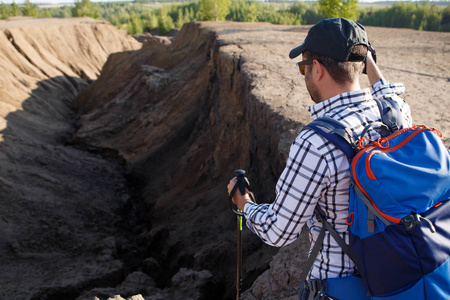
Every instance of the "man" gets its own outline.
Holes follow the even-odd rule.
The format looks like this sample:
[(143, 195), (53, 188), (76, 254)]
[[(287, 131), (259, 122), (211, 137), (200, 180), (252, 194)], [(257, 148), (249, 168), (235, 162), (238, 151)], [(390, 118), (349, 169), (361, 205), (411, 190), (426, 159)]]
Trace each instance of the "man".
[[(303, 43), (289, 53), (290, 58), (296, 58), (301, 54), (303, 60), (297, 63), (301, 74), (305, 76), (306, 87), (312, 99), (316, 104), (309, 107), (309, 111), (313, 119), (326, 116), (342, 122), (359, 136), (368, 124), (381, 121), (379, 109), (373, 98), (378, 97), (390, 98), (398, 103), (401, 111), (404, 127), (412, 126), (409, 106), (398, 96), (404, 92), (403, 84), (389, 84), (383, 77), (372, 56), (372, 49), (363, 26), (352, 20), (337, 18), (324, 20), (312, 27)], [(276, 185), (276, 198), (272, 204), (254, 204), (248, 194), (235, 193), (233, 201), (245, 214), (248, 228), (256, 234), (267, 244), (278, 247), (289, 244), (299, 237), (304, 223), (309, 227), (312, 248), (322, 226), (314, 214), (314, 210), (317, 205), (325, 212), (327, 220), (347, 243), (349, 242), (348, 227), (346, 223), (348, 212), (350, 177), (348, 160), (342, 151), (311, 129), (306, 129), (301, 131), (290, 148), (287, 164)], [(356, 276), (357, 272), (354, 264), (327, 232), (322, 247), (308, 276), (309, 285), (319, 288), (310, 292), (307, 285), (301, 287), (300, 299), (313, 299), (326, 281), (326, 285), (328, 296), (340, 299), (368, 299), (362, 280)], [(372, 89), (361, 89), (359, 79), (365, 67)], [(381, 135), (372, 128), (365, 136), (375, 141)], [(236, 180), (232, 179), (228, 186), (228, 192), (232, 190)]]

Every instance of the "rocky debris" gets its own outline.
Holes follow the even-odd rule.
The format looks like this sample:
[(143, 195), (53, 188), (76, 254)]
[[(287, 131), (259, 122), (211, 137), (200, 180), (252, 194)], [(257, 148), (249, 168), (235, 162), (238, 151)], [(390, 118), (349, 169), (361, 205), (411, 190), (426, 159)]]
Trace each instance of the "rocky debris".
[[(142, 296), (142, 295), (138, 294), (140, 295), (135, 295), (129, 298), (125, 299), (120, 296), (121, 295), (116, 295), (113, 297), (108, 297), (108, 299), (106, 300), (145, 300)], [(94, 297), (94, 300), (101, 300), (97, 297)]]
[(266, 299), (270, 296), (270, 299), (289, 300), (296, 300), (299, 298), (300, 276), (300, 272), (303, 263), (307, 258), (309, 248), (310, 244), (306, 236), (308, 232), (305, 227), (301, 237), (290, 245), (280, 248), (279, 252), (274, 257), (270, 263), (270, 268), (257, 278), (254, 282), (251, 288), (244, 292), (241, 299), (248, 300), (253, 300)]
[[(234, 296), (236, 221), (227, 200), (226, 185), (236, 168), (246, 169), (258, 202), (268, 202), (273, 199), (275, 183), (284, 166), (289, 146), (303, 125), (311, 121), (307, 109), (311, 102), (304, 85), (287, 53), (306, 36), (309, 26), (277, 26), (268, 24), (212, 22), (186, 24), (170, 44), (152, 41), (141, 44), (108, 24), (88, 19), (46, 20), (25, 19), (19, 22), (1, 21), (0, 63), (5, 71), (0, 80), (0, 110), (1, 114), (0, 171), (0, 232), (4, 238), (0, 242), (0, 252), (2, 296), (6, 299), (228, 299)], [(450, 60), (438, 59), (447, 55), (448, 33), (433, 33), (391, 29), (388, 37), (383, 28), (368, 28), (372, 43), (378, 51), (379, 64), (388, 80), (405, 82), (407, 88), (406, 99), (411, 105), (415, 122), (437, 127), (448, 135), (450, 131), (450, 119), (440, 107), (448, 106)], [(244, 299), (296, 299), (300, 270), (309, 246), (306, 232), (294, 243), (279, 250), (265, 245), (245, 228), (243, 233)], [(411, 59), (405, 64), (405, 54)]]
[(184, 268), (181, 268), (179, 272), (172, 277), (172, 290), (180, 295), (179, 299), (210, 299), (208, 296), (212, 294), (212, 290), (216, 287), (214, 285), (213, 274), (207, 270), (197, 271)]
[[(147, 295), (146, 299), (152, 299), (160, 294), (159, 290), (155, 287), (155, 283), (153, 279), (144, 273), (140, 272), (133, 272), (128, 275), (123, 282), (115, 287), (99, 288), (95, 288), (87, 292), (83, 293), (77, 300), (91, 300), (95, 298), (100, 299), (123, 299), (122, 296), (127, 299), (144, 299), (141, 294)], [(114, 294), (114, 298), (110, 297)]]
[(145, 43), (154, 41), (158, 43), (166, 44), (170, 44), (172, 41), (174, 37), (173, 35), (172, 37), (168, 36), (152, 35), (152, 34), (148, 32), (140, 34), (134, 35), (133, 34), (133, 38), (142, 43)]

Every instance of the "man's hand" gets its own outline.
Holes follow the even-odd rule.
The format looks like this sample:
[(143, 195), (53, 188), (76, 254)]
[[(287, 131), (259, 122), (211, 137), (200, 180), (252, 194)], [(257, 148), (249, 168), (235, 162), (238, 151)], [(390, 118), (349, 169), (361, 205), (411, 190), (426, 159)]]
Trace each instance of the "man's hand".
[[(245, 204), (252, 201), (250, 197), (249, 192), (246, 188), (245, 195), (241, 195), (239, 189), (236, 189), (232, 199), (233, 203), (237, 205), (241, 211), (244, 211), (244, 208)], [(234, 178), (227, 184), (228, 194), (230, 194), (238, 179)]]

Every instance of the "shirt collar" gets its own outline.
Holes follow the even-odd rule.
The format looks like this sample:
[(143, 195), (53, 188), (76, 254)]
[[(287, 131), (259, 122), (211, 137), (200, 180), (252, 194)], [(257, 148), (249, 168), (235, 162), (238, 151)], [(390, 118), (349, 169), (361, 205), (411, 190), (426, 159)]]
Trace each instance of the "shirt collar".
[(328, 99), (314, 105), (309, 106), (308, 110), (309, 110), (311, 116), (315, 119), (322, 117), (327, 113), (338, 108), (362, 102), (373, 99), (369, 88), (365, 89), (359, 90), (341, 94)]

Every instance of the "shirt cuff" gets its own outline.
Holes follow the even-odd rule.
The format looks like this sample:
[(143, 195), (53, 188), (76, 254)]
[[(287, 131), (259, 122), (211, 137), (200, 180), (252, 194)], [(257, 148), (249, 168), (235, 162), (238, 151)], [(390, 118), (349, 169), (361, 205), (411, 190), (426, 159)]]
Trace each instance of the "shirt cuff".
[(260, 205), (256, 203), (252, 202), (249, 202), (245, 204), (244, 209), (244, 217), (248, 220), (251, 218), (254, 213), (258, 211)]
[(372, 87), (372, 94), (374, 98), (378, 98), (387, 95), (400, 95), (404, 93), (405, 92), (405, 88), (403, 84), (401, 83), (392, 83), (392, 84), (387, 81), (383, 79), (380, 79), (374, 83)]

